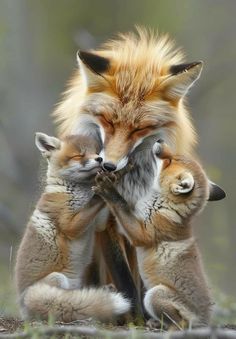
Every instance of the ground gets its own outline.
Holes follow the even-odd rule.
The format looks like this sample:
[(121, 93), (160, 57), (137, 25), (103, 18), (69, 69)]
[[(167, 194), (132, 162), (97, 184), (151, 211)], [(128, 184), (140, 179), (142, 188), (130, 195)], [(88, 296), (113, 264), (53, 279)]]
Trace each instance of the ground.
[(52, 324), (44, 322), (37, 322), (25, 323), (17, 318), (9, 317), (0, 317), (0, 338), (67, 338), (93, 338), (130, 338), (134, 339), (143, 338), (157, 338), (155, 339), (167, 338), (171, 339), (178, 338), (236, 338), (236, 325), (229, 325), (219, 328), (212, 328), (198, 329), (190, 331), (190, 330), (183, 332), (166, 332), (156, 329), (150, 329), (147, 327), (136, 327), (131, 324), (124, 326), (117, 326), (110, 324), (103, 324), (96, 322), (91, 319), (78, 321), (72, 323), (66, 324), (55, 322), (57, 323)]
[[(16, 296), (11, 263), (7, 266), (2, 264), (0, 259), (0, 339), (5, 338), (72, 338), (121, 338), (154, 338), (158, 339), (165, 338), (209, 338), (229, 338), (236, 339), (236, 304), (233, 298), (226, 296), (221, 292), (215, 290), (214, 297), (216, 304), (212, 325), (214, 329), (202, 330), (201, 335), (198, 332), (195, 336), (194, 332), (188, 333), (184, 333), (178, 332), (178, 334), (162, 332), (159, 330), (151, 330), (146, 327), (138, 328), (131, 324), (124, 326), (107, 325), (95, 322), (91, 320), (74, 322), (69, 324), (55, 323), (51, 321), (47, 323), (41, 323), (35, 322), (29, 323), (25, 323), (19, 319), (19, 311), (17, 305), (17, 296)], [(223, 336), (219, 336), (215, 332), (215, 328), (220, 328), (220, 331), (223, 331)], [(52, 336), (56, 329), (57, 334)], [(209, 334), (212, 330), (214, 334)], [(226, 324), (233, 324), (231, 325), (224, 325)]]

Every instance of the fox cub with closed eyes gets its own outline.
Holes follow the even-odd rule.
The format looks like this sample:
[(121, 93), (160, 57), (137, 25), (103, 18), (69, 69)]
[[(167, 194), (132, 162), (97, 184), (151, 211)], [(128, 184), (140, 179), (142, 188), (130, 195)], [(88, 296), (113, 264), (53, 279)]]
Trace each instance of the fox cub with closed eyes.
[(204, 171), (196, 161), (182, 156), (173, 156), (164, 142), (156, 142), (153, 147), (153, 154), (156, 160), (156, 173), (153, 183), (152, 188), (147, 195), (142, 197), (132, 209), (118, 192), (113, 182), (114, 175), (98, 174), (96, 178), (96, 186), (92, 189), (102, 197), (117, 220), (120, 230), (136, 248), (139, 271), (147, 292), (144, 298), (144, 306), (149, 315), (157, 321), (164, 320), (167, 327), (174, 323), (175, 325), (188, 326), (191, 322), (193, 326), (207, 325), (210, 320), (212, 301), (204, 272), (198, 247), (192, 233), (192, 218), (204, 208), (208, 200), (219, 200), (224, 198), (225, 194), (223, 190), (208, 180)]
[(124, 298), (120, 293), (112, 292), (104, 288), (83, 288), (82, 283), (85, 270), (91, 260), (94, 244), (94, 232), (104, 223), (103, 216), (99, 213), (104, 204), (101, 198), (95, 195), (91, 188), (93, 184), (96, 173), (101, 169), (102, 159), (99, 155), (99, 147), (92, 139), (85, 136), (69, 136), (62, 140), (40, 133), (36, 133), (36, 144), (43, 155), (48, 161), (48, 167), (46, 185), (28, 224), (17, 254), (15, 273), (20, 305), (23, 317), (27, 319), (36, 318), (47, 319), (50, 313), (57, 320), (67, 322), (90, 317), (103, 321), (111, 320), (116, 316), (127, 312), (130, 307), (129, 301)]

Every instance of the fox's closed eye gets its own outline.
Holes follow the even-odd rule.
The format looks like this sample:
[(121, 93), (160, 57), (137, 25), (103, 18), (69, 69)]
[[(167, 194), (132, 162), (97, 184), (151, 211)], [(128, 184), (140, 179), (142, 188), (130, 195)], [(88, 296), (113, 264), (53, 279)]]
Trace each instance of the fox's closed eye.
[(130, 136), (134, 135), (135, 134), (144, 134), (144, 135), (148, 133), (149, 131), (154, 129), (158, 127), (156, 125), (152, 126), (154, 125), (148, 125), (150, 126), (146, 126), (134, 129), (130, 134)]
[(73, 160), (77, 161), (81, 160), (81, 158), (85, 155), (83, 154), (79, 154), (75, 155), (69, 158), (69, 160)]
[(107, 120), (103, 115), (100, 115), (99, 117), (102, 123), (103, 124), (112, 129), (113, 130), (114, 130), (114, 126), (112, 121)]

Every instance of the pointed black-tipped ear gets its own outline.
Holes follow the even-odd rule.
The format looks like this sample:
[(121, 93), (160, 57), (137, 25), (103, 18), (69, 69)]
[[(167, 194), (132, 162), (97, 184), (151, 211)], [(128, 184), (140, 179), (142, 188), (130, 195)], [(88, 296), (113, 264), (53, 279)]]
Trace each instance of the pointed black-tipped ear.
[(93, 72), (99, 75), (101, 75), (107, 71), (109, 69), (110, 63), (109, 59), (106, 58), (90, 52), (82, 51), (78, 51), (77, 54), (78, 58), (82, 61), (82, 63), (86, 66)]
[(177, 75), (181, 73), (190, 71), (191, 69), (196, 67), (197, 66), (202, 66), (202, 61), (197, 61), (199, 62), (185, 63), (176, 65), (172, 65), (170, 68), (170, 71), (171, 75)]
[(224, 190), (220, 187), (214, 183), (210, 181), (209, 182), (209, 196), (208, 201), (216, 201), (224, 199), (226, 196), (226, 194)]
[(163, 80), (163, 85), (166, 91), (166, 94), (170, 97), (174, 99), (176, 98), (177, 99), (182, 97), (187, 93), (189, 89), (195, 82), (200, 76), (202, 69), (203, 65), (202, 61), (197, 61), (199, 62), (194, 62), (186, 64), (182, 64), (174, 65), (170, 67), (170, 74), (168, 78), (164, 81)]
[(106, 58), (90, 52), (82, 51), (78, 51), (77, 54), (77, 60), (84, 80), (88, 87), (96, 87), (100, 85), (105, 81), (105, 74), (108, 70), (110, 66), (110, 61)]

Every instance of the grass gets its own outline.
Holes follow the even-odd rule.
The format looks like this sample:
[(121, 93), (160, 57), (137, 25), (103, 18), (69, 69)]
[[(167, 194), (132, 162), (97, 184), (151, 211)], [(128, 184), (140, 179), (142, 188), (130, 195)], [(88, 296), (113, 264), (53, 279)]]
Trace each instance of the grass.
[[(0, 333), (13, 333), (16, 331), (24, 331), (29, 334), (31, 338), (36, 338), (40, 337), (40, 333), (45, 325), (49, 326), (50, 328), (55, 325), (55, 324), (52, 318), (49, 319), (48, 323), (40, 323), (36, 322), (28, 323), (19, 320), (19, 311), (17, 305), (17, 301), (13, 279), (13, 272), (12, 249), (9, 252), (9, 263), (8, 265), (1, 261), (0, 262)], [(212, 321), (213, 326), (225, 326), (230, 328), (234, 328), (232, 324), (236, 324), (236, 301), (219, 291), (215, 291), (215, 299), (217, 304)], [(111, 324), (100, 324), (93, 321), (86, 322), (82, 321), (72, 323), (72, 325), (81, 326), (85, 326), (100, 328), (105, 331), (131, 330), (129, 337), (132, 338), (139, 338), (140, 336), (139, 331), (138, 333), (136, 328), (147, 331), (147, 327), (137, 327), (131, 323), (122, 327)], [(71, 338), (71, 334), (63, 334), (62, 338)], [(163, 326), (157, 332), (164, 332)], [(56, 324), (57, 326), (62, 326), (64, 325)], [(150, 330), (155, 332), (158, 330)], [(110, 332), (104, 332), (104, 334)]]
[(223, 292), (219, 291), (215, 291), (215, 295), (216, 305), (213, 316), (212, 323), (217, 326), (221, 326), (227, 324), (236, 324), (236, 301), (234, 296), (234, 298), (223, 293)]
[(6, 315), (16, 316), (19, 314), (16, 300), (17, 300), (14, 284), (12, 269), (5, 265), (0, 261), (0, 278), (1, 276), (0, 283), (0, 314), (1, 316)]

